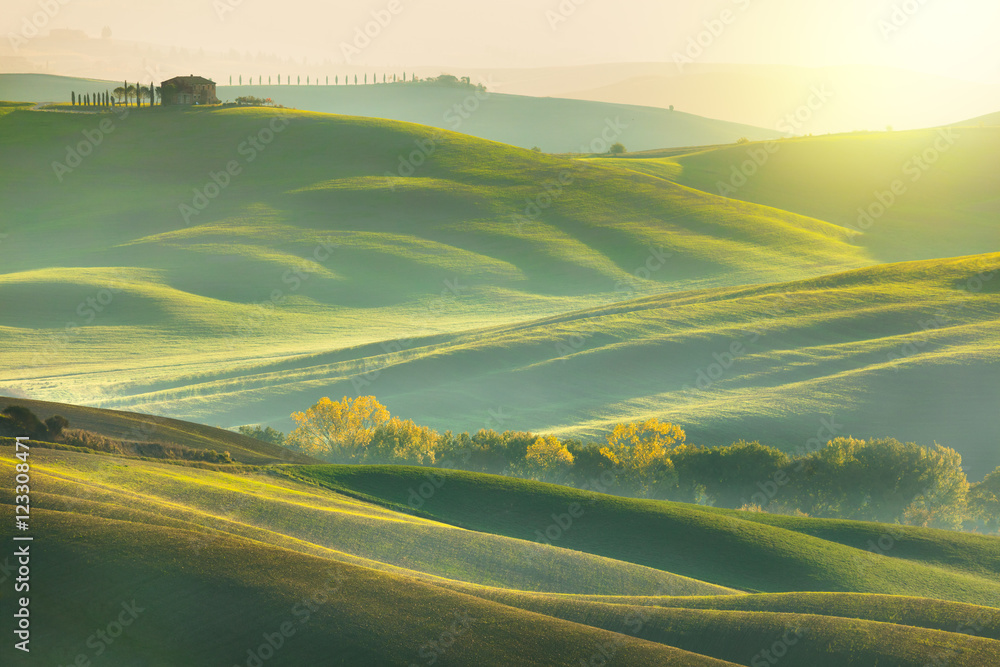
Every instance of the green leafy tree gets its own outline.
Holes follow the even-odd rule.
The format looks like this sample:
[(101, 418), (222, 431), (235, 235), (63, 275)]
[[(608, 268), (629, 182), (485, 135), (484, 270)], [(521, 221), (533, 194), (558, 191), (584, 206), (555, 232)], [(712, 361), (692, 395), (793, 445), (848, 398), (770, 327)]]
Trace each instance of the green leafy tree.
[(17, 405), (9, 405), (0, 414), (0, 432), (11, 437), (25, 436), (33, 440), (46, 441), (57, 441), (62, 438), (63, 432), (70, 424), (64, 417), (56, 415), (43, 422), (28, 407)]
[(610, 146), (610, 153), (614, 155), (619, 155), (623, 154), (627, 151), (625, 147), (622, 143), (618, 142)]
[(972, 486), (968, 495), (969, 510), (973, 518), (982, 521), (987, 528), (995, 530), (1000, 529), (1000, 466), (980, 482)]
[(822, 449), (798, 462), (795, 489), (799, 507), (811, 515), (893, 523), (905, 521), (915, 525), (929, 525), (937, 527), (956, 527), (967, 513), (968, 480), (961, 468), (961, 457), (955, 450), (938, 445), (925, 447), (888, 438), (865, 441), (852, 438), (838, 438), (831, 441)]
[(364, 453), (363, 461), (415, 465), (433, 465), (436, 457), (436, 449), (439, 438), (438, 434), (430, 428), (417, 425), (411, 420), (403, 420), (393, 417), (374, 428), (371, 441)]
[(58, 440), (62, 438), (64, 430), (69, 426), (69, 421), (65, 418), (59, 415), (55, 415), (45, 420), (44, 424), (47, 431), (48, 437), (54, 440)]
[(700, 448), (690, 448), (673, 457), (684, 499), (690, 501), (704, 500), (714, 505), (733, 508), (754, 504), (764, 507), (775, 501), (780, 502), (785, 499), (778, 494), (788, 484), (789, 476), (785, 470), (790, 462), (789, 456), (780, 450), (754, 442), (739, 441), (728, 447)]
[(285, 434), (269, 426), (265, 428), (258, 425), (245, 425), (238, 428), (238, 432), (246, 436), (265, 442), (282, 446), (285, 442)]

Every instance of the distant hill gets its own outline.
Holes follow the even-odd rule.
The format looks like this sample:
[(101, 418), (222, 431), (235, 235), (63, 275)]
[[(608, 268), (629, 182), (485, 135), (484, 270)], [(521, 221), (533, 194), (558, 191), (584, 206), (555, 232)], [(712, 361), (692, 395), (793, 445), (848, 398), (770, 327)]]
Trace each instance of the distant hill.
[(689, 62), (680, 67), (670, 57), (667, 62), (599, 64), (569, 67), (490, 71), (498, 89), (512, 94), (557, 96), (565, 98), (666, 108), (671, 105), (689, 113), (773, 129), (787, 116), (810, 104), (814, 105), (801, 111), (799, 134), (883, 130), (888, 124), (898, 129), (915, 129), (954, 123), (956, 113), (972, 116), (1000, 109), (1000, 85), (990, 85), (895, 68), (859, 65), (815, 68), (795, 66)]
[[(781, 136), (778, 131), (706, 118), (686, 113), (631, 105), (509, 95), (493, 92), (476, 94), (472, 88), (427, 84), (248, 86), (228, 86), (219, 81), (218, 97), (225, 101), (248, 95), (272, 99), (285, 106), (302, 110), (405, 121), (450, 130), (526, 148), (538, 147), (552, 153), (603, 152), (619, 140), (631, 151), (673, 146), (733, 143), (743, 137), (758, 141)], [(122, 83), (40, 75), (0, 74), (0, 99), (37, 102), (69, 101), (70, 91), (95, 93), (113, 89)]]
[(631, 155), (632, 159), (614, 160), (619, 165), (710, 193), (790, 211), (840, 225), (857, 233), (857, 240), (882, 261), (897, 261), (976, 254), (1000, 249), (997, 222), (1000, 210), (1000, 173), (991, 166), (1000, 150), (1000, 129), (970, 121), (950, 128), (892, 132), (863, 133), (784, 140), (776, 144), (700, 148), (684, 153), (676, 151)]
[(988, 114), (959, 123), (957, 125), (966, 126), (995, 126), (1000, 125), (1000, 112)]

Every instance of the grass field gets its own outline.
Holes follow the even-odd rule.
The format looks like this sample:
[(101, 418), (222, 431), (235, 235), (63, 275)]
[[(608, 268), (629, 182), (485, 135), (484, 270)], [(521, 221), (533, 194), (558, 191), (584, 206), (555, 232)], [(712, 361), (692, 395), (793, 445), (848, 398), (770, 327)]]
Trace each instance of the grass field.
[[(229, 466), (227, 470), (209, 470), (128, 458), (32, 449), (33, 527), (46, 541), (32, 559), (32, 613), (47, 620), (33, 635), (39, 660), (65, 665), (81, 654), (95, 665), (159, 665), (281, 664), (483, 664), (580, 665), (612, 660), (631, 665), (754, 665), (766, 655), (788, 655), (789, 664), (918, 666), (945, 659), (952, 665), (982, 666), (1000, 659), (1000, 593), (994, 578), (978, 578), (945, 565), (880, 556), (799, 532), (681, 504), (620, 499), (537, 483), (469, 473), (441, 472), (440, 487), (418, 512), (406, 508), (407, 489), (426, 480), (426, 470), (388, 467), (302, 466)], [(584, 511), (551, 545), (539, 544), (529, 532), (536, 523), (543, 531), (573, 501)], [(913, 529), (913, 538), (946, 545), (939, 531)], [(126, 625), (97, 640), (104, 619)], [(3, 477), (13, 474), (9, 448), (4, 446)], [(681, 569), (712, 576), (702, 582), (678, 574)], [(874, 595), (888, 585), (911, 596)], [(1000, 538), (976, 538), (995, 549)], [(0, 611), (7, 614), (11, 599), (4, 596)], [(787, 593), (747, 593), (766, 588)]]
[(1000, 175), (985, 165), (1000, 147), (1000, 130), (985, 117), (950, 128), (884, 133), (867, 133), (781, 140), (774, 144), (755, 143), (743, 146), (712, 147), (676, 155), (655, 151), (615, 163), (707, 192), (773, 207), (821, 219), (863, 234), (861, 242), (879, 261), (900, 261), (969, 255), (999, 248), (995, 222), (1000, 208)]
[[(905, 259), (996, 250), (989, 214), (996, 184), (988, 165), (995, 129), (956, 144), (886, 217), (919, 210), (894, 236), (880, 236), (882, 225), (856, 235), (834, 216), (829, 223), (803, 214), (832, 215), (833, 203), (898, 171), (898, 159), (935, 136), (929, 132), (781, 141), (774, 165), (753, 181), (763, 205), (700, 191), (734, 158), (761, 145), (655, 153), (619, 160), (572, 160), (393, 121), (258, 109), (149, 109), (122, 116), (35, 112), (9, 107), (0, 120), (0, 190), (11, 204), (0, 213), (4, 263), (0, 279), (0, 393), (168, 415), (224, 426), (261, 422), (288, 428), (288, 415), (326, 396), (373, 394), (401, 416), (441, 429), (515, 428), (597, 437), (618, 421), (656, 416), (676, 420), (700, 443), (719, 444), (738, 438), (758, 439), (795, 451), (829, 421), (842, 435), (889, 436), (958, 448), (975, 480), (1000, 464), (995, 446), (994, 389), (997, 254), (873, 267), (898, 238)], [(809, 162), (829, 171), (809, 176), (826, 187), (820, 194), (789, 181)], [(102, 138), (71, 172), (53, 170), (90, 138)], [(958, 213), (945, 240), (931, 231), (944, 223), (943, 207)], [(767, 193), (792, 193), (798, 200), (763, 201)], [(865, 170), (846, 170), (848, 157), (866, 165)]]

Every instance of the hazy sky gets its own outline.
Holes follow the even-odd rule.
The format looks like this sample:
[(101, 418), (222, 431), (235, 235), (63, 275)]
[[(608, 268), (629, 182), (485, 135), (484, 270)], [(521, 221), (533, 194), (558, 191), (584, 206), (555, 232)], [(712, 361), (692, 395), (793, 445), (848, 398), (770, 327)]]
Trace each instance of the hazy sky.
[(696, 59), (701, 62), (778, 63), (814, 66), (846, 64), (888, 65), (982, 81), (1000, 82), (1000, 48), (996, 48), (1000, 17), (998, 0), (717, 0), (697, 2), (677, 0), (366, 0), (355, 1), (269, 0), (3, 0), (2, 34), (15, 31), (46, 2), (60, 9), (44, 28), (82, 28), (95, 35), (107, 24), (116, 38), (225, 51), (229, 49), (344, 61), (343, 44), (353, 44), (356, 30), (372, 20), (372, 11), (391, 18), (370, 43), (353, 54), (353, 63), (367, 65), (440, 65), (475, 68), (590, 64), (602, 62), (670, 61), (706, 28), (704, 22), (717, 20), (728, 10), (728, 25), (715, 24), (717, 35), (700, 35), (706, 46)]

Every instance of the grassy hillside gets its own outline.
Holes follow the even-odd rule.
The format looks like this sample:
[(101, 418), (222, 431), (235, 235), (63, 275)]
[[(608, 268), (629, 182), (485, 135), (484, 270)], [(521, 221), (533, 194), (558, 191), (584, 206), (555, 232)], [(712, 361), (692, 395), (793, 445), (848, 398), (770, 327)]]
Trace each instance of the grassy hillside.
[[(967, 561), (960, 553), (952, 556), (952, 561), (929, 564), (916, 559), (906, 560), (867, 552), (864, 543), (855, 548), (772, 525), (745, 520), (740, 515), (728, 516), (678, 503), (621, 498), (522, 480), (443, 470), (433, 494), (418, 509), (424, 516), (463, 528), (534, 541), (554, 525), (552, 544), (565, 548), (584, 551), (742, 590), (768, 592), (837, 591), (909, 595), (985, 605), (997, 604), (1000, 592), (994, 573), (978, 575), (959, 571)], [(358, 494), (359, 498), (387, 503), (389, 507), (406, 508), (410, 500), (409, 492), (427, 481), (427, 471), (415, 468), (351, 466), (305, 466), (291, 471), (298, 479), (311, 479), (335, 491)], [(579, 516), (559, 519), (575, 502)], [(995, 551), (998, 538), (980, 538)], [(924, 539), (935, 540), (936, 531), (921, 531)]]
[[(763, 141), (780, 136), (778, 131), (663, 109), (611, 103), (478, 92), (470, 88), (423, 84), (335, 85), (306, 85), (278, 85), (230, 86), (219, 80), (218, 97), (225, 102), (244, 96), (270, 98), (287, 107), (308, 111), (398, 120), (449, 130), (525, 148), (539, 147), (544, 151), (556, 153), (605, 151), (618, 140), (635, 150), (679, 146), (733, 143), (742, 137)], [(0, 74), (0, 98), (38, 102), (69, 101), (71, 90), (80, 93), (102, 93), (122, 83), (28, 74)], [(605, 136), (608, 120), (615, 125)]]
[(229, 420), (280, 419), (324, 396), (375, 394), (396, 413), (440, 429), (513, 428), (599, 438), (617, 422), (657, 417), (681, 423), (696, 444), (725, 444), (745, 437), (796, 452), (814, 450), (836, 435), (863, 437), (891, 436), (928, 445), (936, 441), (961, 451), (970, 477), (977, 481), (1000, 464), (994, 438), (1000, 424), (995, 415), (998, 299), (997, 279), (982, 280), (1000, 267), (1000, 255), (993, 255), (882, 266), (818, 279), (756, 287), (676, 292), (514, 325), (494, 327), (450, 336), (428, 336), (386, 345), (371, 345), (259, 363), (243, 374), (201, 372), (185, 389), (132, 390), (130, 396), (107, 404), (153, 410), (166, 405), (173, 413), (194, 413), (212, 396), (238, 397), (238, 407), (227, 412)]
[[(800, 278), (870, 263), (838, 227), (776, 210), (726, 200), (611, 166), (592, 165), (401, 123), (293, 112), (286, 127), (278, 110), (156, 110), (106, 117), (111, 131), (99, 131), (102, 116), (15, 111), (0, 118), (0, 190), (11, 204), (0, 213), (4, 258), (0, 292), (5, 306), (0, 327), (0, 384), (41, 399), (131, 408), (218, 423), (239, 394), (260, 388), (247, 377), (274, 364), (295, 370), (304, 354), (354, 359), (350, 349), (382, 342), (534, 319), (668, 289)], [(309, 380), (268, 386), (281, 417), (304, 401), (280, 397), (305, 390), (310, 399), (330, 383)], [(56, 174), (51, 164), (69, 159), (87, 136), (104, 138), (72, 171)], [(209, 396), (199, 385), (224, 377), (238, 384)], [(240, 421), (260, 421), (259, 410), (248, 401)], [(411, 177), (398, 177), (401, 162), (416, 165)], [(272, 140), (254, 149), (248, 136)], [(232, 163), (234, 176), (217, 176)]]
[(58, 414), (70, 421), (70, 428), (86, 430), (113, 439), (134, 442), (155, 442), (201, 450), (229, 451), (235, 461), (246, 464), (259, 464), (293, 462), (297, 463), (318, 462), (309, 457), (278, 446), (223, 429), (153, 415), (98, 409), (74, 405), (0, 396), (0, 411), (12, 405), (28, 407), (41, 421)]
[[(10, 204), (0, 214), (4, 262), (0, 280), (0, 392), (233, 425), (260, 421), (288, 428), (288, 415), (326, 396), (375, 394), (396, 414), (440, 429), (519, 428), (598, 438), (615, 422), (656, 416), (680, 422), (696, 442), (716, 444), (747, 437), (794, 450), (831, 435), (888, 436), (958, 448), (975, 480), (1000, 464), (995, 444), (996, 287), (997, 255), (856, 270), (887, 258), (995, 251), (993, 129), (970, 130), (865, 234), (855, 234), (833, 213), (858, 193), (903, 170), (906, 158), (937, 135), (923, 132), (787, 140), (739, 194), (758, 192), (765, 206), (699, 190), (760, 144), (618, 160), (572, 160), (400, 122), (264, 109), (133, 110), (127, 118), (14, 110), (0, 117), (0, 192)], [(70, 171), (52, 169), (79, 150), (89, 153)]]
[[(575, 665), (597, 647), (617, 641), (620, 656), (635, 665), (732, 665), (655, 643), (523, 611), (452, 592), (419, 581), (234, 538), (221, 538), (212, 545), (211, 558), (194, 557), (185, 547), (192, 535), (189, 531), (41, 511), (36, 517), (53, 539), (50, 548), (40, 551), (34, 570), (45, 585), (33, 595), (33, 613), (52, 620), (37, 631), (32, 658), (54, 663), (79, 654), (94, 656), (93, 646), (103, 646), (100, 665), (140, 664), (157, 667), (182, 664), (202, 667), (253, 662), (253, 655), (275, 657), (269, 664), (409, 665), (437, 657), (437, 664), (476, 664)], [(135, 616), (119, 641), (101, 644), (93, 638), (95, 618), (117, 619), (132, 610)], [(88, 605), (65, 605), (65, 599), (89, 598)], [(8, 641), (2, 649), (9, 659), (12, 649)]]
[(352, 563), (431, 580), (444, 579), (524, 590), (589, 594), (637, 594), (654, 588), (675, 595), (734, 593), (732, 589), (625, 562), (618, 562), (604, 557), (464, 530), (388, 511), (313, 487), (305, 487), (257, 470), (236, 469), (231, 472), (216, 472), (155, 462), (128, 461), (106, 456), (90, 456), (69, 452), (46, 452), (43, 456), (48, 463), (35, 465), (36, 490), (46, 494), (38, 503), (42, 508), (65, 509), (105, 518), (175, 526), (179, 523), (208, 535), (226, 533), (346, 563)]
[(856, 241), (884, 262), (973, 254), (997, 250), (996, 218), (1000, 208), (1000, 177), (991, 165), (1000, 146), (1000, 128), (976, 127), (978, 120), (948, 129), (830, 136), (783, 140), (768, 148), (766, 144), (712, 148), (677, 156), (614, 162), (708, 192), (811, 216), (860, 232)]
[(852, 593), (793, 593), (674, 597), (660, 596), (595, 596), (531, 593), (454, 583), (449, 585), (475, 595), (521, 607), (546, 603), (572, 608), (579, 603), (595, 603), (678, 609), (697, 609), (802, 614), (866, 620), (948, 632), (963, 632), (987, 639), (1000, 640), (1000, 615), (996, 608), (922, 598)]
[[(193, 665), (246, 664), (264, 656), (267, 664), (477, 664), (571, 665), (613, 659), (631, 665), (750, 665), (766, 651), (785, 651), (801, 664), (917, 666), (945, 656), (953, 665), (986, 665), (1000, 658), (999, 609), (918, 598), (846, 594), (743, 595), (716, 584), (681, 578), (665, 569), (637, 566), (633, 560), (659, 552), (658, 565), (708, 558), (711, 567), (727, 561), (747, 584), (778, 575), (778, 562), (793, 579), (810, 568), (823, 568), (854, 550), (778, 528), (712, 514), (691, 506), (613, 498), (541, 484), (475, 474), (442, 473), (443, 482), (421, 511), (426, 518), (394, 510), (390, 503), (405, 503), (405, 488), (426, 480), (424, 469), (322, 466), (273, 469), (241, 468), (220, 472), (105, 456), (33, 449), (33, 531), (45, 537), (45, 548), (32, 552), (32, 614), (46, 621), (33, 632), (33, 658), (63, 664), (82, 652), (96, 665)], [(945, 569), (884, 557), (853, 582), (863, 587), (879, 581), (948, 592), (943, 599), (995, 595), (996, 583), (982, 580), (973, 588)], [(567, 500), (580, 502), (585, 512), (551, 547), (507, 535), (561, 510)], [(112, 642), (96, 641), (101, 618), (122, 619), (129, 621)], [(630, 557), (619, 561), (599, 555), (616, 548)], [(11, 613), (11, 599), (0, 597), (0, 613)], [(11, 475), (11, 458), (5, 454), (0, 469)], [(330, 487), (290, 479), (289, 473)], [(631, 534), (639, 526), (646, 526), (641, 540)], [(86, 597), (87, 605), (64, 603)]]
[[(979, 665), (1000, 659), (1000, 642), (978, 636), (962, 636), (955, 630), (979, 614), (992, 619), (996, 617), (996, 610), (985, 608), (963, 610), (973, 613), (945, 631), (825, 614), (778, 613), (766, 611), (738, 611), (664, 606), (645, 607), (639, 610), (632, 606), (563, 598), (546, 598), (506, 592), (489, 598), (521, 608), (605, 629), (620, 627), (622, 618), (630, 615), (642, 621), (642, 637), (656, 641), (663, 641), (684, 649), (738, 662), (746, 659), (748, 636), (774, 636), (785, 645), (771, 655), (793, 657), (797, 664), (834, 667), (846, 664), (861, 665), (903, 665), (918, 664), (930, 654), (937, 657), (948, 656), (948, 664)], [(766, 657), (758, 652), (758, 664), (765, 664)], [(929, 653), (927, 646), (935, 646)]]

